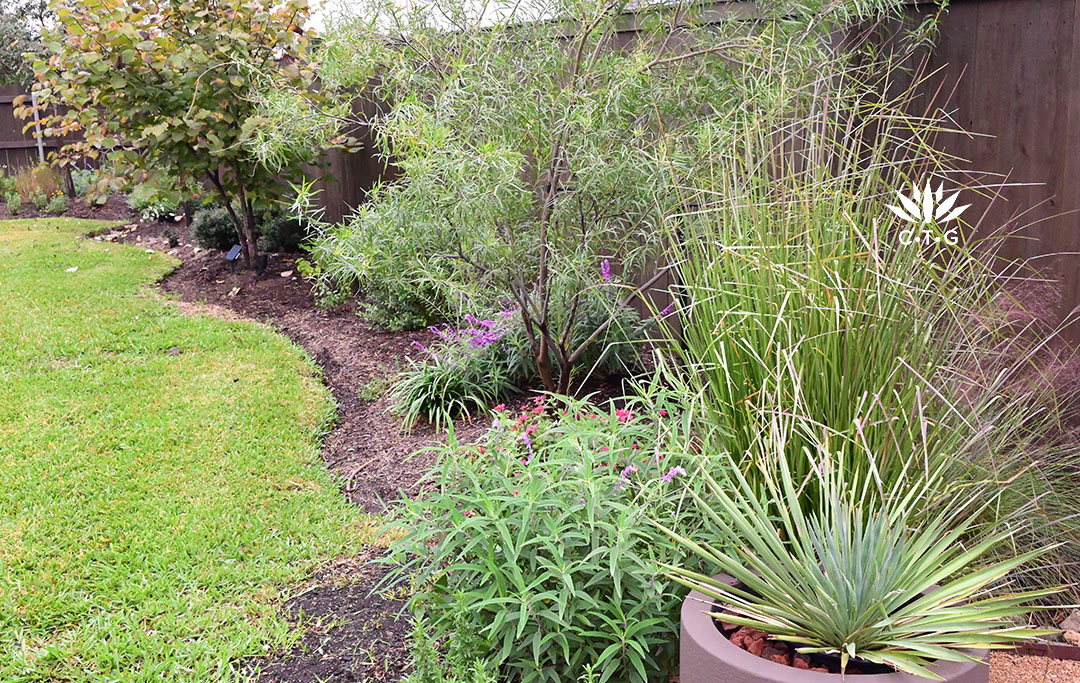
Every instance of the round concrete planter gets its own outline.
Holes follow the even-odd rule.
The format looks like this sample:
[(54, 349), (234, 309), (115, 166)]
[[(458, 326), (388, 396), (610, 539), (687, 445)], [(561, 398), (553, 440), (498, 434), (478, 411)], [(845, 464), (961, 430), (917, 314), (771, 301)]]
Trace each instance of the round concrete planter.
[[(839, 683), (842, 679), (850, 683), (925, 683), (930, 680), (904, 673), (851, 675), (844, 677), (834, 674), (801, 670), (761, 658), (731, 643), (715, 624), (713, 618), (706, 613), (712, 599), (697, 591), (692, 591), (684, 602), (681, 611), (680, 661), (680, 683)], [(989, 669), (984, 652), (983, 663), (965, 662), (942, 662), (932, 669), (948, 683), (989, 683)], [(726, 575), (715, 578), (728, 583), (735, 583), (732, 578)]]

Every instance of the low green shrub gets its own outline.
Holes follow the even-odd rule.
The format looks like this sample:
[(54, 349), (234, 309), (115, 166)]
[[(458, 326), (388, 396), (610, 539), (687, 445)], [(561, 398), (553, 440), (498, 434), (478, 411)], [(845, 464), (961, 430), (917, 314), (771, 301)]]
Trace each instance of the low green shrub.
[(148, 222), (165, 219), (173, 215), (178, 209), (181, 199), (179, 193), (169, 189), (163, 185), (149, 179), (133, 186), (127, 197), (127, 203), (132, 210), (139, 213), (141, 220)]
[(76, 195), (81, 197), (86, 196), (91, 187), (99, 181), (100, 177), (100, 172), (96, 169), (82, 169), (76, 168), (71, 171), (72, 182)]
[(270, 252), (298, 252), (302, 243), (309, 238), (309, 227), (306, 221), (278, 210), (270, 210), (263, 213), (260, 219), (259, 230), (260, 236), (259, 245), (260, 249)]
[[(440, 282), (445, 274), (441, 269), (453, 269), (449, 262), (440, 263), (425, 274), (413, 272), (407, 283), (400, 273), (401, 259), (395, 255), (407, 241), (394, 242), (396, 235), (387, 236), (363, 227), (375, 219), (369, 218), (366, 222), (345, 226), (321, 225), (308, 248), (305, 276), (311, 279), (313, 292), (319, 305), (329, 307), (340, 305), (353, 296), (360, 294), (360, 314), (371, 323), (388, 330), (395, 331), (420, 329), (446, 319), (454, 307), (447, 301), (447, 292)], [(357, 213), (365, 215), (371, 212), (367, 207)]]
[[(658, 564), (692, 564), (691, 555), (668, 541), (648, 520), (649, 516), (692, 534), (699, 525), (685, 513), (683, 478), (702, 463), (689, 448), (685, 422), (660, 389), (603, 412), (585, 401), (536, 397), (517, 415), (498, 405), (490, 432), (474, 445), (450, 443), (438, 451), (438, 459), (421, 494), (405, 503), (394, 522), (407, 532), (390, 546), (391, 560), (397, 564), (387, 581), (413, 580), (412, 608), (425, 619), (432, 638), (445, 643), (447, 657), (483, 658), (499, 668), (500, 680), (567, 682), (589, 675), (616, 683), (667, 682), (676, 665), (680, 591), (662, 575)], [(456, 641), (453, 634), (468, 634), (467, 642)]]
[[(394, 408), (403, 418), (405, 428), (410, 429), (422, 418), (439, 427), (457, 417), (482, 411), (496, 401), (520, 389), (536, 374), (534, 356), (518, 309), (505, 309), (486, 319), (465, 315), (465, 327), (456, 330), (448, 325), (428, 328), (438, 339), (430, 348), (414, 341), (414, 345), (427, 356), (419, 362), (412, 362), (393, 391)], [(639, 344), (650, 321), (643, 321), (634, 309), (619, 305), (613, 298), (605, 305), (595, 298), (583, 300), (579, 314), (583, 323), (574, 330), (579, 343), (610, 318), (610, 325), (587, 350), (580, 363), (574, 366), (572, 374), (602, 377), (616, 372), (636, 370), (640, 364)]]
[(0, 195), (5, 197), (10, 193), (16, 191), (14, 177), (10, 176), (6, 174), (7, 168), (3, 166), (0, 166)]
[(411, 429), (422, 417), (439, 428), (459, 416), (485, 410), (491, 403), (512, 393), (525, 374), (527, 366), (522, 362), (523, 350), (520, 318), (513, 309), (506, 309), (489, 320), (466, 316), (467, 327), (458, 330), (448, 326), (428, 328), (439, 339), (430, 349), (417, 341), (413, 344), (427, 357), (419, 362), (410, 361), (411, 367), (403, 373), (392, 394), (394, 409), (403, 418), (404, 428)]
[(36, 192), (30, 195), (30, 201), (39, 213), (44, 212), (49, 202), (49, 196), (42, 192)]
[(20, 195), (15, 192), (8, 192), (5, 199), (6, 208), (11, 215), (17, 215), (20, 211), (22, 207), (23, 201)]
[(65, 213), (68, 205), (66, 196), (62, 193), (59, 192), (52, 195), (48, 200), (45, 211), (50, 214), (57, 215), (61, 215)]
[[(413, 672), (405, 679), (405, 683), (497, 683), (499, 679), (490, 662), (468, 654), (468, 648), (454, 647), (454, 656), (444, 659), (441, 655), (439, 644), (432, 638), (424, 617), (416, 621), (411, 637), (410, 653), (412, 658)], [(466, 637), (460, 633), (456, 633), (451, 637), (459, 643)]]
[(238, 235), (227, 210), (223, 207), (211, 206), (195, 212), (192, 222), (191, 231), (196, 243), (203, 248), (226, 251), (238, 242)]

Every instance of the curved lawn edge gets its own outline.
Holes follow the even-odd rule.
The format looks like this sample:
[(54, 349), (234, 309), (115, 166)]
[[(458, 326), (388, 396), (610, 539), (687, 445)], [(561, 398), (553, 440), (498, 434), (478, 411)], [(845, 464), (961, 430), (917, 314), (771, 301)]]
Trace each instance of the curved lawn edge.
[(329, 559), (352, 552), (371, 539), (373, 524), (346, 502), (320, 456), (320, 441), (334, 413), (334, 403), (308, 353), (262, 324), (187, 314), (146, 289), (175, 267), (174, 259), (136, 247), (79, 237), (117, 224), (73, 219), (0, 220), (0, 284), (7, 295), (0, 304), (0, 377), (8, 388), (0, 403), (0, 605), (0, 680), (135, 680), (208, 681), (233, 679), (237, 661), (288, 647), (298, 635), (281, 614), (283, 592)]

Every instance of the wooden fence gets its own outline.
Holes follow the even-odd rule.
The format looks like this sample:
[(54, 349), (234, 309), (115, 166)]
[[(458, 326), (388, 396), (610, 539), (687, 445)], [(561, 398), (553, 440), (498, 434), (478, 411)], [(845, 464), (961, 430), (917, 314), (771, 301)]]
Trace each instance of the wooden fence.
[[(1002, 247), (1005, 257), (1029, 259), (1055, 272), (1062, 279), (1062, 317), (1080, 305), (1080, 127), (1080, 0), (953, 0), (940, 25), (940, 35), (930, 63), (938, 71), (927, 87), (949, 95), (948, 107), (958, 125), (972, 135), (944, 134), (939, 141), (945, 150), (967, 161), (963, 166), (976, 172), (970, 179), (992, 186), (1008, 185), (980, 196), (967, 192), (963, 203), (973, 203), (964, 219), (981, 220), (980, 231), (986, 232), (1001, 227), (1017, 231)], [(911, 13), (924, 13), (933, 9), (918, 5)]]
[[(13, 100), (20, 95), (25, 94), (25, 90), (20, 86), (0, 85), (0, 167), (5, 167), (8, 174), (39, 163), (39, 144), (31, 132), (23, 133), (23, 128), (27, 122), (14, 117)], [(45, 138), (41, 142), (40, 151), (45, 155), (58, 146), (58, 140)]]

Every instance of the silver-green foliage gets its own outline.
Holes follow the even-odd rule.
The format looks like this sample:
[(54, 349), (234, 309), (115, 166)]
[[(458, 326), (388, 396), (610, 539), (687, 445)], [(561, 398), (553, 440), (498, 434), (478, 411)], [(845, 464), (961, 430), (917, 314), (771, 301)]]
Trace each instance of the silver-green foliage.
[[(1014, 570), (1048, 553), (1049, 546), (987, 564), (988, 557), (995, 548), (1008, 548), (1014, 533), (1012, 528), (982, 527), (983, 511), (994, 499), (981, 502), (962, 487), (950, 488), (944, 466), (928, 472), (907, 472), (882, 492), (870, 480), (850, 477), (838, 436), (827, 440), (819, 427), (788, 416), (777, 416), (755, 444), (754, 477), (744, 476), (734, 458), (722, 484), (706, 474), (707, 494), (692, 494), (699, 512), (708, 520), (721, 544), (710, 544), (667, 530), (670, 537), (705, 560), (711, 571), (721, 570), (738, 580), (734, 586), (681, 567), (668, 567), (672, 578), (717, 600), (726, 611), (723, 620), (765, 631), (774, 639), (792, 643), (800, 653), (839, 654), (843, 669), (853, 657), (929, 678), (941, 678), (931, 669), (937, 661), (977, 661), (971, 650), (1011, 647), (1022, 641), (1054, 632), (1022, 627), (1031, 603), (1057, 591), (1054, 587), (1010, 594), (997, 585)], [(804, 454), (813, 481), (823, 494), (816, 504), (808, 505), (801, 490), (808, 482), (788, 464), (786, 440), (799, 430), (819, 440), (815, 449)]]
[[(750, 111), (781, 96), (779, 67), (806, 79), (828, 49), (826, 35), (855, 11), (882, 12), (897, 2), (759, 2), (751, 14), (719, 4), (577, 0), (477, 3), (453, 0), (424, 6), (372, 2), (359, 19), (332, 30), (321, 52), (320, 74), (328, 86), (373, 86), (374, 97), (387, 103), (383, 111), (351, 122), (368, 130), (401, 172), (396, 181), (374, 188), (370, 201), (347, 224), (325, 230), (312, 249), (322, 279), (364, 288), (386, 278), (424, 292), (431, 306), (453, 313), (464, 299), (475, 309), (503, 297), (518, 304), (539, 377), (548, 390), (566, 391), (572, 370), (595, 340), (590, 333), (578, 344), (572, 333), (580, 320), (581, 302), (597, 284), (600, 262), (609, 257), (626, 273), (641, 273), (648, 289), (661, 243), (661, 222), (700, 198), (687, 191), (710, 150), (699, 141), (711, 127), (728, 125), (732, 111)], [(290, 149), (289, 125), (268, 125), (255, 148), (265, 156)], [(266, 117), (284, 122), (297, 116), (280, 97), (268, 99)], [(325, 132), (328, 139), (341, 130), (337, 110)]]

